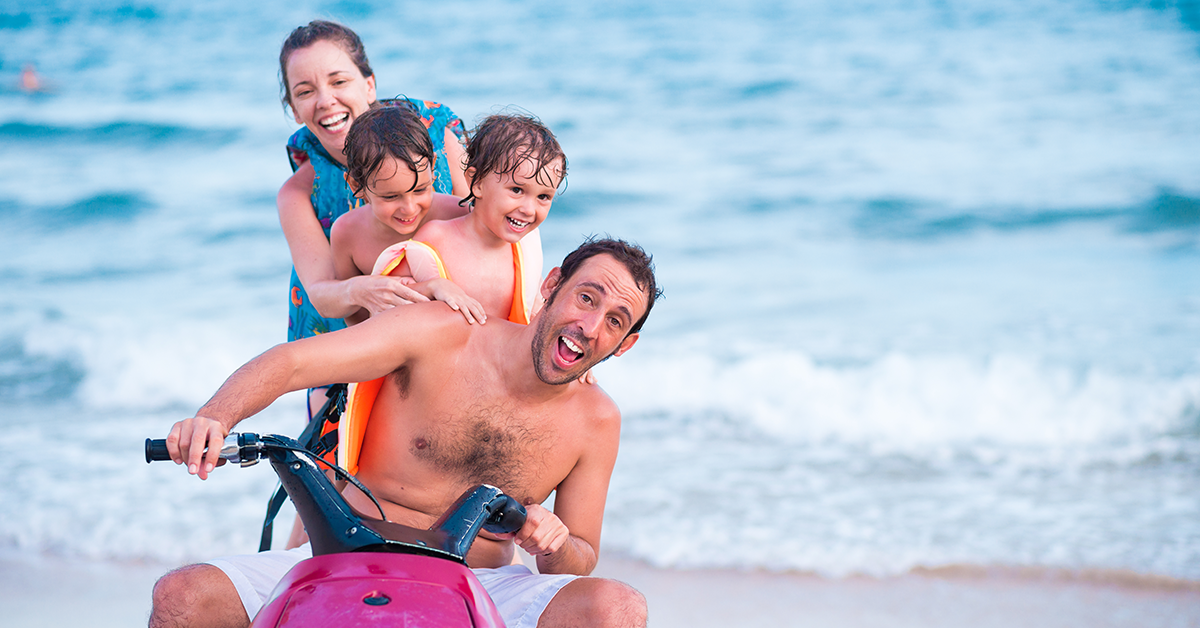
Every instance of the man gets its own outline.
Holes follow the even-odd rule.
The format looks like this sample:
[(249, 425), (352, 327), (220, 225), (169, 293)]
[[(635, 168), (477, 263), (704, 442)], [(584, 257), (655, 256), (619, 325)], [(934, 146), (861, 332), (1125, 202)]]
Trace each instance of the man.
[[(547, 304), (528, 327), (497, 319), (484, 326), (464, 324), (461, 316), (438, 301), (394, 308), (348, 329), (274, 347), (238, 370), (194, 417), (175, 424), (166, 440), (173, 459), (204, 480), (216, 465), (218, 447), (204, 448), (219, 443), (236, 423), (260, 411), (285, 392), (345, 381), (385, 380), (374, 402), (358, 462), (358, 477), (381, 502), (390, 521), (427, 529), (462, 492), (482, 481), (497, 486), (527, 506), (528, 520), (512, 540), (482, 534), (466, 559), (498, 605), (508, 626), (645, 626), (646, 604), (640, 593), (619, 582), (588, 577), (597, 561), (604, 504), (618, 446), (621, 414), (600, 388), (576, 381), (593, 366), (632, 348), (658, 294), (650, 258), (639, 248), (619, 240), (587, 241), (547, 276), (540, 289)], [(151, 626), (245, 626), (285, 571), (305, 556), (304, 547), (189, 566), (164, 576), (155, 587)], [(513, 563), (514, 542), (536, 558), (539, 576)], [(346, 500), (364, 513), (372, 510), (365, 496), (350, 488)], [(554, 512), (538, 505), (555, 491)]]

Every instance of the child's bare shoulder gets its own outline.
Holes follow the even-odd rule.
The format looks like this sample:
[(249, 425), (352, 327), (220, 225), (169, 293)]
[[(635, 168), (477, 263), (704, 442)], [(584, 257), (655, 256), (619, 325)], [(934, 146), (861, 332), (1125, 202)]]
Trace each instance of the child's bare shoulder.
[(365, 225), (364, 218), (369, 216), (369, 206), (364, 205), (350, 211), (336, 219), (333, 223), (330, 230), (330, 238), (331, 244), (338, 241), (345, 242), (359, 237)]
[(438, 242), (444, 239), (447, 235), (453, 231), (453, 219), (431, 219), (423, 224), (414, 235), (412, 239), (423, 242)]

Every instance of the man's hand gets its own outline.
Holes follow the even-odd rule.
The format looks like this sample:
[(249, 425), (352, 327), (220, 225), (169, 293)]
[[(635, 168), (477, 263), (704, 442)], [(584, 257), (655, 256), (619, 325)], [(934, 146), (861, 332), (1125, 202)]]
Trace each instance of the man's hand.
[(219, 456), (228, 429), (218, 421), (202, 417), (194, 417), (175, 423), (166, 439), (167, 448), (172, 460), (177, 464), (187, 463), (189, 474), (198, 475), (201, 480), (207, 479), (209, 472), (224, 462)]
[(548, 556), (561, 548), (570, 536), (569, 530), (555, 514), (538, 504), (529, 504), (525, 506), (527, 513), (525, 525), (516, 534), (514, 541), (521, 548), (532, 556)]

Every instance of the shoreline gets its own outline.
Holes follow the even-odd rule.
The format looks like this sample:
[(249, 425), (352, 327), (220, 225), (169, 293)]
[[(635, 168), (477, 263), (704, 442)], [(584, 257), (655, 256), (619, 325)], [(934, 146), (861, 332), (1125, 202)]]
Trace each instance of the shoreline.
[[(813, 574), (759, 570), (658, 568), (620, 555), (603, 556), (593, 575), (625, 581), (647, 596), (652, 628), (819, 625), (835, 628), (897, 627), (958, 628), (1029, 626), (1170, 628), (1200, 625), (1200, 582), (1114, 570), (1051, 570), (1036, 568), (988, 568), (957, 566), (918, 570), (901, 576), (828, 578)], [(5, 549), (0, 552), (0, 606), (6, 609), (5, 625), (11, 628), (87, 625), (99, 628), (144, 625), (148, 617), (151, 588), (158, 577), (175, 566), (151, 563), (120, 563), (27, 554)]]
[(703, 570), (659, 569), (637, 560), (602, 557), (594, 575), (623, 580), (643, 592), (650, 606), (650, 624), (653, 628), (813, 625), (843, 628), (886, 626), (890, 628), (958, 628), (1030, 626), (1077, 627), (1183, 627), (1200, 625), (1200, 582), (1117, 570), (1086, 569), (1078, 571), (1032, 567), (998, 567), (952, 566), (916, 570), (899, 576), (830, 578), (808, 573), (726, 569)]

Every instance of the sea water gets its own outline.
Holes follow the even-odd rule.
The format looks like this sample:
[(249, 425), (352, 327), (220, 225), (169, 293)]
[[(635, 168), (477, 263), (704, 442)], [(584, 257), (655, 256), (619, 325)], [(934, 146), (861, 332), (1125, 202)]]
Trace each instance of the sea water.
[[(879, 576), (954, 565), (1119, 570), (1200, 580), (1200, 9), (1191, 1), (929, 2), (901, 0), (586, 2), (221, 2), (54, 2), (0, 10), (0, 452), (0, 548), (33, 554), (172, 563), (253, 550), (273, 477), (267, 468), (222, 469), (204, 483), (171, 465), (145, 465), (141, 443), (194, 412), (236, 367), (285, 338), (289, 254), (274, 211), (274, 193), (289, 174), (283, 144), (296, 125), (278, 103), (277, 48), (291, 28), (315, 18), (338, 18), (362, 34), (383, 94), (443, 101), (471, 124), (500, 107), (517, 106), (538, 115), (557, 133), (570, 159), (569, 181), (542, 230), (548, 263), (559, 259), (590, 233), (636, 240), (653, 253), (665, 294), (632, 352), (597, 367), (598, 380), (623, 410), (622, 447), (608, 496), (604, 550), (671, 567), (720, 566)], [(293, 393), (243, 425), (248, 430), (295, 433), (301, 428), (304, 400)], [(32, 62), (48, 87), (42, 94), (17, 90), (17, 75)]]

